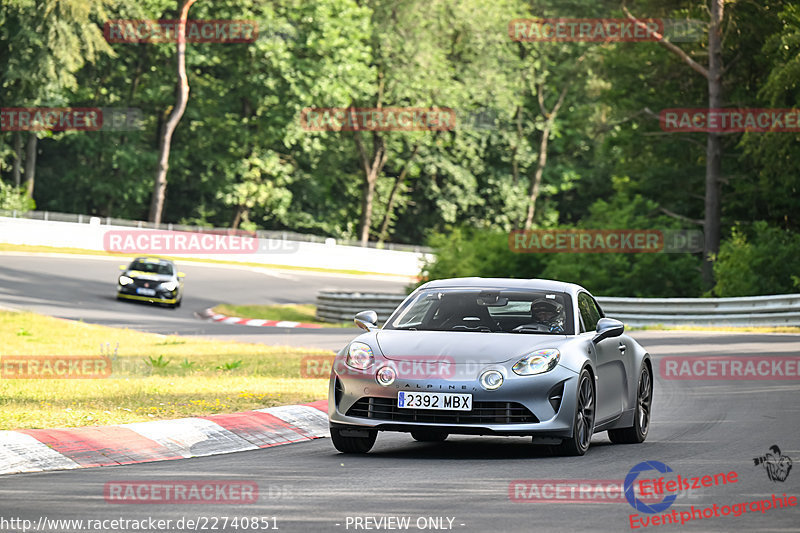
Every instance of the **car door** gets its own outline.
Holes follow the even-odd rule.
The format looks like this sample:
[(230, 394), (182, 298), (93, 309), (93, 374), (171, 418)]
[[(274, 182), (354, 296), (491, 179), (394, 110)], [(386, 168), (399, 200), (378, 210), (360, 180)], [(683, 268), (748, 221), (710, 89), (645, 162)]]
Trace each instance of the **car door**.
[[(623, 408), (623, 399), (627, 388), (625, 384), (625, 374), (624, 355), (627, 348), (619, 337), (611, 337), (592, 344), (595, 352), (596, 375), (596, 399), (597, 403), (596, 424), (603, 421), (620, 415)], [(599, 307), (589, 293), (581, 292), (578, 296), (578, 304), (581, 315), (582, 329), (593, 336), (597, 322), (602, 316)]]

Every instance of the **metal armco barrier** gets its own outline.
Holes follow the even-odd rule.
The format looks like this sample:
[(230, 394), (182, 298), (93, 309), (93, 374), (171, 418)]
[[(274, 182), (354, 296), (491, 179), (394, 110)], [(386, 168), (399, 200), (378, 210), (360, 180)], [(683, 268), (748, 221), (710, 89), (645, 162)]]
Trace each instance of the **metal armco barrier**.
[[(598, 301), (607, 316), (623, 321), (626, 325), (635, 327), (659, 325), (670, 326), (720, 326), (735, 327), (758, 326), (800, 326), (800, 294), (726, 298), (644, 298), (598, 297)], [(370, 309), (376, 311), (381, 323), (385, 322), (393, 311), (404, 299), (406, 295), (393, 293), (365, 293), (322, 290), (317, 294), (317, 319), (331, 322), (351, 322), (355, 313)]]

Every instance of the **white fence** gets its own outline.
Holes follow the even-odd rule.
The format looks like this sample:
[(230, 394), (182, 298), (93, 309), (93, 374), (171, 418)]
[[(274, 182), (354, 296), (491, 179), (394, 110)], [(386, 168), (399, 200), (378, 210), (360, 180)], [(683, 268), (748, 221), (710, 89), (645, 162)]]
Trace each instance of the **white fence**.
[[(222, 253), (180, 254), (164, 252), (144, 251), (123, 255), (165, 255), (286, 266), (312, 267), (407, 276), (418, 276), (425, 253), (421, 251), (404, 251), (340, 245), (333, 239), (320, 239), (324, 242), (311, 242), (294, 238), (298, 234), (284, 234), (271, 232), (269, 237), (264, 237), (262, 232), (258, 232), (258, 251), (251, 253)], [(0, 217), (0, 243), (48, 246), (62, 248), (76, 248), (88, 250), (105, 250), (104, 237), (108, 231), (161, 232), (180, 229), (169, 225), (162, 225), (160, 230), (118, 223), (123, 221), (73, 215), (76, 221), (72, 222), (24, 218)], [(196, 232), (196, 228), (184, 227)]]
[[(729, 298), (637, 298), (601, 297), (597, 298), (606, 316), (623, 321), (626, 325), (636, 327), (657, 325), (674, 326), (724, 326), (735, 327), (758, 326), (800, 326), (800, 294)], [(368, 309), (376, 310), (380, 322), (384, 322), (405, 297), (401, 294), (385, 293), (353, 293), (334, 291), (319, 291), (317, 298), (317, 318), (327, 321), (350, 321), (357, 312)]]

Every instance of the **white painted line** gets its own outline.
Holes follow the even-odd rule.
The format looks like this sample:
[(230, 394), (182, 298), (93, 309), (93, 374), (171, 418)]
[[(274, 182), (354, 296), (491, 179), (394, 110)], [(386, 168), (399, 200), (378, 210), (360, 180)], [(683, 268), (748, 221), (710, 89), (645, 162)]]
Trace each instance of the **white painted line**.
[(40, 442), (30, 435), (13, 431), (0, 431), (0, 474), (5, 474), (27, 472), (34, 472), (48, 470), (75, 469), (81, 467), (78, 463), (55, 451), (45, 444)]
[(209, 420), (197, 418), (183, 418), (185, 419), (168, 420), (126, 424), (121, 426), (132, 430), (147, 438), (164, 446), (174, 453), (183, 457), (192, 457), (213, 455), (232, 452), (259, 449), (259, 448), (217, 424)]
[(299, 322), (287, 321), (280, 321), (275, 324), (276, 327), (286, 327), (293, 328), (299, 326), (300, 324)]
[(299, 405), (289, 405), (257, 410), (258, 411), (268, 413), (283, 420), (307, 434), (314, 437), (330, 437), (329, 430), (328, 418), (326, 414), (318, 409), (309, 406)]

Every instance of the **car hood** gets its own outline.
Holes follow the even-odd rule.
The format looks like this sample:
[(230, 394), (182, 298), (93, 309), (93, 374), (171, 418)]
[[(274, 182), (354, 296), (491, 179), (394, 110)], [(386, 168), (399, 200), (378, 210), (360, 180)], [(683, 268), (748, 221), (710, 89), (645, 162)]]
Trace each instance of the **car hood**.
[(146, 272), (135, 270), (125, 270), (124, 275), (132, 278), (160, 282), (164, 282), (172, 280), (174, 276), (168, 275), (164, 275)]
[(450, 360), (456, 364), (478, 363), (482, 364), (499, 363), (520, 357), (535, 350), (547, 348), (556, 348), (568, 338), (563, 335), (552, 335), (540, 334), (433, 331), (381, 330), (375, 333), (375, 338), (382, 353), (386, 358), (393, 360), (432, 361)]

